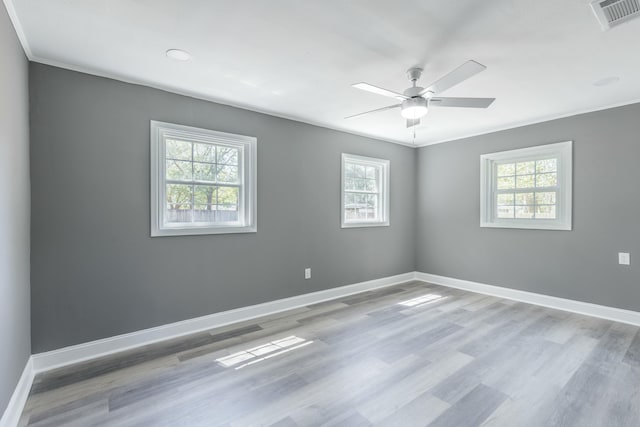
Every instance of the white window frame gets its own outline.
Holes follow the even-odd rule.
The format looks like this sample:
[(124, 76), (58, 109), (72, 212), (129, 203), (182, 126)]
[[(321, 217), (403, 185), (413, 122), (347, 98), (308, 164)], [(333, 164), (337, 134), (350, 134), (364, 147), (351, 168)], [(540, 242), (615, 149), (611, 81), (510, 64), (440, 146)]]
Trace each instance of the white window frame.
[[(531, 229), (556, 230), (572, 230), (572, 141), (555, 143), (481, 155), (480, 223), (481, 227)], [(557, 174), (556, 219), (510, 219), (497, 218), (495, 210), (497, 206), (496, 185), (497, 163), (511, 163), (544, 159), (550, 157), (557, 157)]]
[[(192, 127), (156, 121), (151, 120), (150, 126), (151, 180), (151, 237), (168, 236), (221, 234), (238, 233), (249, 233), (257, 231), (256, 219), (257, 187), (257, 141), (255, 137), (239, 135)], [(166, 178), (166, 150), (165, 141), (172, 138), (181, 139), (192, 142), (220, 144), (239, 148), (239, 173), (240, 177), (239, 212), (239, 222), (230, 224), (199, 223), (169, 224), (164, 223)]]
[[(369, 227), (390, 226), (389, 215), (389, 186), (390, 164), (389, 160), (368, 157), (344, 153), (342, 153), (341, 168), (341, 227), (346, 228)], [(369, 219), (359, 220), (347, 220), (345, 209), (345, 166), (347, 162), (378, 167), (381, 171), (379, 195), (378, 220), (373, 221)]]

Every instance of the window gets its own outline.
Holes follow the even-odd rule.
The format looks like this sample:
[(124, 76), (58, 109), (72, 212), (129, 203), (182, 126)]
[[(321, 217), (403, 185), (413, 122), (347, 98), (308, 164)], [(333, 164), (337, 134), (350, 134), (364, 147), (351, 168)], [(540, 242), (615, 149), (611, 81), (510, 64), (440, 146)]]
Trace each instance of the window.
[(224, 133), (160, 122), (151, 121), (151, 236), (161, 236), (256, 232), (256, 138)]
[(536, 229), (571, 230), (572, 176), (572, 141), (481, 155), (481, 227), (527, 228)]
[(389, 185), (389, 161), (347, 154), (342, 153), (342, 190), (341, 207), (342, 227), (389, 226), (389, 221), (388, 189)]

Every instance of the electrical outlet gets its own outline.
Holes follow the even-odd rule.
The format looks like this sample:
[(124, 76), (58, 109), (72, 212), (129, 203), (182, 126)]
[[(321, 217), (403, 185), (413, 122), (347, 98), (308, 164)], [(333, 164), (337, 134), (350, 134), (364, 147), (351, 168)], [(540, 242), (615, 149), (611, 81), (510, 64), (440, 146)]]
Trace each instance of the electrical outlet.
[(311, 277), (311, 268), (305, 268), (304, 273), (305, 280), (306, 279), (310, 279)]
[(630, 265), (630, 255), (629, 253), (625, 253), (622, 252), (618, 253), (618, 260), (620, 265)]

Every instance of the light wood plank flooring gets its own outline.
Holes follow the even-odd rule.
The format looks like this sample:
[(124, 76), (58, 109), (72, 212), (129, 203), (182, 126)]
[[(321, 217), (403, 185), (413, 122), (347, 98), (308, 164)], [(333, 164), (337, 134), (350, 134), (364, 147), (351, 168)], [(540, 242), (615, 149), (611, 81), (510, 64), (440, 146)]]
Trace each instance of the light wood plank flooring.
[(634, 426), (640, 425), (640, 333), (637, 327), (418, 282), (411, 282), (286, 312), (44, 373), (37, 375), (19, 425), (24, 426), (317, 426)]

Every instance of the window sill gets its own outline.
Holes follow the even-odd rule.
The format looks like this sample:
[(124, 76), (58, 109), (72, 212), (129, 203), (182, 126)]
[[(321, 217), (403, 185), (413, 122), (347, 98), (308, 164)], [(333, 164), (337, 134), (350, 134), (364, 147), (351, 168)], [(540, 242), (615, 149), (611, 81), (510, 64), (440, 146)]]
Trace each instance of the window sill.
[(367, 223), (363, 222), (355, 223), (343, 223), (341, 224), (341, 228), (354, 228), (375, 227), (386, 227), (390, 225), (391, 224), (387, 221), (388, 222), (383, 222)]
[(555, 222), (551, 223), (536, 223), (514, 222), (481, 222), (480, 227), (485, 228), (498, 228), (521, 229), (546, 230), (572, 231), (572, 225), (570, 224), (559, 223)]
[(192, 227), (178, 228), (156, 229), (151, 231), (151, 237), (181, 236), (200, 235), (231, 234), (257, 233), (257, 226), (248, 226), (246, 227), (220, 227), (200, 228)]

